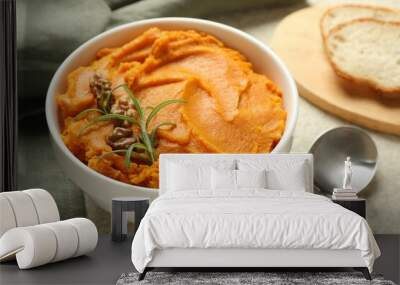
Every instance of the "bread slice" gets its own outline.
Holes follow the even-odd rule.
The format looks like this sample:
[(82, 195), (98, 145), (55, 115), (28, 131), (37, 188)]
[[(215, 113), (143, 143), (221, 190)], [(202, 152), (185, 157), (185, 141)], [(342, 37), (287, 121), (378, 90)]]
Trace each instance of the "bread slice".
[(328, 35), (325, 42), (329, 60), (336, 73), (340, 76), (356, 83), (364, 83), (369, 86), (392, 97), (400, 97), (400, 22), (387, 22), (375, 19), (359, 19), (341, 24), (332, 29)]
[(386, 7), (360, 4), (343, 4), (334, 6), (326, 10), (321, 19), (320, 23), (322, 36), (326, 38), (330, 31), (337, 26), (346, 22), (351, 21), (356, 19), (367, 18), (371, 18), (378, 19), (386, 21), (400, 21), (400, 11)]

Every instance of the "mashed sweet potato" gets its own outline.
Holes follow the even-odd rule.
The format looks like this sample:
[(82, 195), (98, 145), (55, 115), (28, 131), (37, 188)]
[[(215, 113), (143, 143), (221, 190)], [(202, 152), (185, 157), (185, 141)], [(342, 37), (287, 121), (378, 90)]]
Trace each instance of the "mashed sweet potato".
[[(68, 75), (66, 92), (57, 96), (57, 102), (62, 124), (62, 137), (66, 145), (77, 157), (91, 168), (109, 177), (128, 183), (156, 188), (158, 184), (158, 161), (150, 165), (133, 160), (128, 169), (124, 164), (124, 156), (116, 154), (103, 155), (113, 150), (107, 139), (115, 127), (113, 121), (98, 122), (81, 135), (80, 130), (99, 114), (92, 112), (82, 118), (73, 118), (85, 109), (96, 107), (97, 99), (90, 87), (90, 81), (96, 74), (108, 79), (113, 89), (121, 84), (127, 84), (145, 109), (149, 110), (161, 102), (173, 98), (184, 98), (184, 104), (172, 104), (161, 110), (150, 123), (149, 129), (163, 122), (171, 122), (175, 125), (164, 126), (157, 131), (157, 153), (173, 152), (178, 153), (269, 153), (279, 141), (284, 131), (286, 115), (282, 105), (282, 97), (279, 88), (265, 76), (254, 72), (251, 65), (239, 52), (225, 47), (222, 42), (210, 35), (190, 30), (168, 31), (152, 28), (120, 47), (100, 49), (97, 53), (97, 59), (88, 66), (79, 67)], [(122, 88), (113, 92), (113, 102), (117, 102), (126, 95)]]

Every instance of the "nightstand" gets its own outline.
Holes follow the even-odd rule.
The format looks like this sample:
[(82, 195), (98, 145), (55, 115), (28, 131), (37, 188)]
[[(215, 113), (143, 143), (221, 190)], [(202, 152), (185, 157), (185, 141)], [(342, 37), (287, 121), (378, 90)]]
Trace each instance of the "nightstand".
[(133, 235), (134, 235), (137, 229), (149, 206), (150, 199), (146, 197), (116, 197), (112, 199), (112, 240), (118, 242), (124, 241), (128, 236), (128, 212), (135, 212), (135, 229)]
[(366, 200), (362, 198), (356, 198), (351, 200), (347, 199), (348, 200), (342, 199), (332, 199), (333, 202), (340, 205), (345, 208), (356, 213), (364, 218), (366, 218)]

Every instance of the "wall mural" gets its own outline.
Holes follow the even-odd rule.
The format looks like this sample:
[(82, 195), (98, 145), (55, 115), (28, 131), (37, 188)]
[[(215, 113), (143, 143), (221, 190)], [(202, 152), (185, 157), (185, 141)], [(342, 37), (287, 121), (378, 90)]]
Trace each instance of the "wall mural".
[[(14, 142), (8, 141), (2, 145), (2, 163), (15, 174), (2, 176), (3, 189), (15, 190), (36, 187), (48, 190), (55, 198), (63, 219), (81, 216), (91, 217), (103, 233), (110, 230), (109, 204), (112, 197), (125, 195), (132, 192), (153, 199), (158, 196), (159, 178), (159, 155), (165, 153), (263, 153), (312, 152), (314, 156), (316, 190), (329, 195), (342, 186), (343, 162), (350, 155), (353, 168), (353, 190), (372, 205), (368, 213), (371, 227), (379, 233), (398, 233), (399, 225), (392, 227), (384, 223), (399, 211), (390, 197), (397, 197), (398, 182), (392, 179), (384, 179), (385, 175), (396, 176), (399, 168), (388, 166), (398, 160), (397, 152), (390, 151), (398, 144), (398, 126), (385, 119), (398, 121), (398, 99), (390, 92), (383, 97), (369, 88), (364, 98), (350, 93), (357, 89), (331, 64), (340, 65), (340, 59), (331, 57), (334, 47), (322, 40), (334, 25), (333, 10), (325, 15), (321, 26), (322, 10), (314, 9), (283, 20), (283, 16), (308, 5), (302, 1), (291, 0), (279, 1), (283, 8), (279, 27), (272, 19), (263, 17), (276, 4), (274, 0), (231, 1), (230, 5), (220, 5), (213, 1), (151, 1), (153, 5), (131, 0), (40, 1), (18, 0), (16, 4), (16, 30), (18, 96), (7, 98), (9, 116), (14, 117), (15, 128), (2, 120), (10, 128), (2, 128)], [(312, 28), (306, 38), (296, 26), (302, 18)], [(166, 18), (173, 16), (193, 17), (197, 19), (172, 23)], [(297, 91), (295, 82), (300, 82), (311, 92)], [(12, 109), (18, 99), (18, 119)], [(370, 108), (384, 108), (378, 112), (369, 112)], [(336, 128), (354, 123), (354, 128)], [(388, 163), (377, 164), (377, 157)], [(148, 20), (162, 16), (164, 20)], [(374, 129), (393, 134), (381, 134)], [(204, 17), (212, 22), (203, 22)], [(369, 7), (365, 12), (372, 13)]]

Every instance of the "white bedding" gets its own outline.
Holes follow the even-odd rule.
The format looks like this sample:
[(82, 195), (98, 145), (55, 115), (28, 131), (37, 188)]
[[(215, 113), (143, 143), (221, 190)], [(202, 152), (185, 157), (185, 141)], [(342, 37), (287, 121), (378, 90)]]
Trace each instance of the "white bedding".
[(239, 191), (222, 191), (218, 193), (219, 197), (208, 195), (203, 191), (200, 196), (198, 190), (167, 193), (154, 200), (142, 221), (134, 238), (132, 246), (132, 261), (136, 269), (141, 273), (152, 258), (155, 249), (176, 248), (250, 248), (329, 249), (359, 249), (367, 267), (372, 271), (374, 260), (381, 254), (366, 220), (354, 213), (345, 209), (322, 196), (300, 191), (285, 191), (258, 189), (247, 189)]

